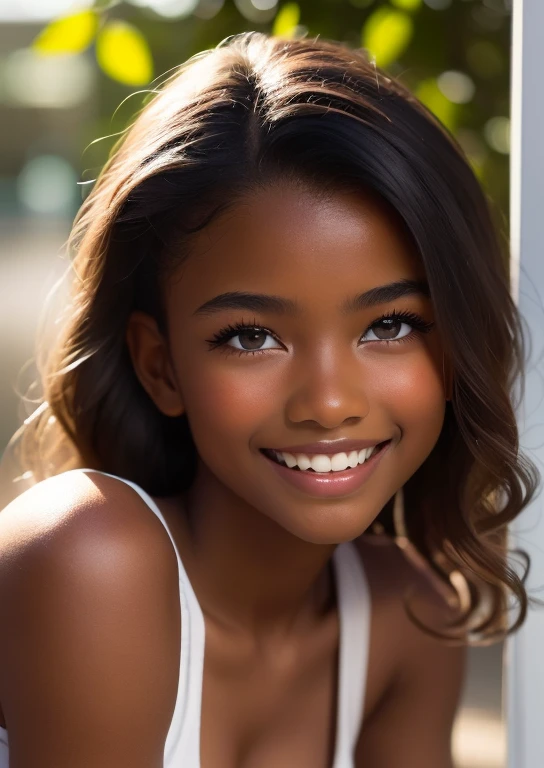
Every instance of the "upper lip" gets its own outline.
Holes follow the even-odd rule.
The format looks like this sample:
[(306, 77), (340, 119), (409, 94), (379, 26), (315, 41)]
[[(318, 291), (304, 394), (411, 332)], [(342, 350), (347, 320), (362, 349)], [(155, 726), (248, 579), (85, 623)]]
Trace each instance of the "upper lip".
[(374, 446), (385, 441), (382, 439), (371, 440), (355, 439), (341, 439), (333, 441), (325, 441), (307, 444), (303, 444), (271, 449), (278, 452), (295, 454), (316, 454), (333, 455), (342, 452), (348, 453), (355, 450), (357, 451)]

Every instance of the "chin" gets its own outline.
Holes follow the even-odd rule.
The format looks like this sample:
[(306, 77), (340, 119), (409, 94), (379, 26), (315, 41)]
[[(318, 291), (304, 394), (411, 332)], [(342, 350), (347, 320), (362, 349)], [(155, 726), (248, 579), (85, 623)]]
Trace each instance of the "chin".
[(316, 510), (311, 519), (306, 518), (302, 519), (276, 520), (283, 528), (296, 537), (308, 543), (319, 545), (335, 545), (356, 539), (368, 529), (379, 513), (381, 507), (371, 514), (363, 516), (332, 508), (324, 510)]

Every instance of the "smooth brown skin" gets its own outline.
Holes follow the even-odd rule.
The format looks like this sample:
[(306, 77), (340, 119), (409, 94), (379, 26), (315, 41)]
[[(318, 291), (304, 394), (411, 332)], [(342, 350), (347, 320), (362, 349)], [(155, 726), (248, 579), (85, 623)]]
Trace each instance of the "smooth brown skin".
[[(356, 768), (451, 768), (450, 734), (463, 676), (464, 651), (430, 638), (415, 627), (404, 612), (403, 595), (407, 585), (421, 588), (420, 608), (438, 628), (448, 617), (446, 606), (396, 546), (380, 546), (362, 535), (383, 506), (426, 459), (440, 434), (445, 408), (441, 345), (436, 330), (401, 343), (368, 340), (368, 330), (385, 312), (410, 310), (433, 322), (431, 301), (419, 294), (347, 315), (338, 310), (345, 298), (393, 281), (424, 278), (424, 272), (392, 212), (368, 198), (346, 192), (327, 197), (303, 187), (283, 184), (256, 193), (197, 235), (191, 257), (168, 286), (169, 346), (150, 317), (134, 312), (126, 335), (137, 375), (159, 409), (172, 416), (187, 411), (200, 459), (195, 484), (180, 498), (158, 499), (205, 615), (206, 637), (201, 733), (201, 768), (331, 768), (335, 736), (338, 627), (330, 560), (337, 542), (356, 540), (372, 592), (371, 640), (363, 724), (356, 752)], [(0, 632), (0, 696), (10, 741), (10, 768), (159, 768), (176, 697), (181, 639), (177, 564), (165, 528), (131, 488), (112, 478), (75, 471), (46, 480), (14, 501), (0, 514), (0, 613), (9, 632)], [(343, 498), (322, 500), (302, 494), (281, 481), (258, 450), (342, 437), (394, 441), (388, 454), (360, 490)], [(207, 316), (192, 314), (214, 296), (233, 290), (277, 295), (298, 301), (301, 312), (293, 316), (230, 310)], [(229, 345), (211, 350), (206, 341), (226, 325), (239, 322), (261, 325), (273, 331), (281, 341), (264, 354), (235, 353)]]

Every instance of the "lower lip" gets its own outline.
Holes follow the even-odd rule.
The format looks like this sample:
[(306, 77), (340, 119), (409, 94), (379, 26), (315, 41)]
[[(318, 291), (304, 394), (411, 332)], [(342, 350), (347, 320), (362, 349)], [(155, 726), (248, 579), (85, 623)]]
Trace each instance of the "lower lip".
[(281, 478), (293, 486), (307, 494), (318, 497), (341, 497), (354, 493), (365, 483), (375, 470), (391, 446), (390, 440), (382, 449), (368, 460), (354, 468), (332, 473), (318, 473), (307, 470), (303, 471), (291, 469), (272, 460), (264, 454), (262, 454)]

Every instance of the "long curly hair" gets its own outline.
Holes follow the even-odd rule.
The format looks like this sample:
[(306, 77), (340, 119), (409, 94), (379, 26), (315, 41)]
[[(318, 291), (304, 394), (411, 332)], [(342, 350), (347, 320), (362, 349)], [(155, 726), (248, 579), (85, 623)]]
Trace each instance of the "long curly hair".
[[(443, 583), (453, 583), (452, 573), (462, 575), (471, 596), (462, 621), (482, 640), (498, 638), (520, 626), (529, 606), (523, 578), (507, 559), (506, 527), (532, 499), (539, 480), (535, 466), (519, 453), (515, 388), (523, 377), (524, 341), (518, 312), (509, 292), (508, 252), (501, 243), (486, 196), (455, 139), (403, 85), (379, 70), (363, 51), (320, 39), (273, 39), (261, 33), (243, 33), (186, 61), (151, 97), (122, 136), (76, 218), (71, 238), (71, 300), (62, 330), (39, 364), (43, 396), (40, 406), (17, 433), (17, 460), (23, 475), (35, 482), (75, 467), (91, 467), (130, 479), (155, 496), (178, 493), (192, 484), (197, 456), (186, 417), (163, 416), (138, 382), (124, 338), (129, 314), (136, 308), (150, 313), (167, 333), (162, 296), (167, 278), (190, 251), (191, 237), (253, 188), (287, 176), (329, 187), (366, 189), (388, 202), (401, 217), (416, 246), (426, 271), (438, 326), (453, 373), (452, 390), (441, 435), (430, 456), (405, 485), (406, 535), (419, 554)], [(378, 517), (385, 530), (391, 532), (393, 506), (390, 501)], [(511, 596), (516, 597), (517, 616), (508, 622)]]

